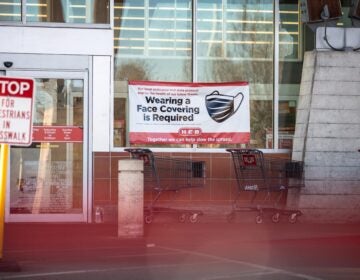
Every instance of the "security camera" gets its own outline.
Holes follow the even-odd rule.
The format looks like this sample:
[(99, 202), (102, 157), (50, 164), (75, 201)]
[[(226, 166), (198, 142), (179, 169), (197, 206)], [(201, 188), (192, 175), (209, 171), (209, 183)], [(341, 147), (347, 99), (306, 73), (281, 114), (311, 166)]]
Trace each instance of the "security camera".
[(6, 61), (3, 63), (6, 68), (9, 68), (13, 66), (13, 62), (9, 61)]

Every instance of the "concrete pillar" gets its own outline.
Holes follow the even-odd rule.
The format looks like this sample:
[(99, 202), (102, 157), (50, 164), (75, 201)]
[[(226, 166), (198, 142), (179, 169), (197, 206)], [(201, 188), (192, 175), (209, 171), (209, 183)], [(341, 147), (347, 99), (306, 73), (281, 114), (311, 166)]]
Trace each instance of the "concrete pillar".
[(135, 159), (127, 159), (123, 160), (119, 160), (118, 165), (118, 237), (123, 238), (138, 238), (143, 236), (143, 218), (144, 196), (144, 190), (143, 161)]
[(304, 215), (301, 219), (313, 222), (360, 222), (360, 156), (357, 151), (360, 147), (360, 52), (348, 51), (343, 52), (329, 51), (312, 51), (305, 54), (297, 113), (295, 135), (292, 155), (294, 160), (303, 160), (305, 165), (305, 188), (301, 189), (297, 202)]

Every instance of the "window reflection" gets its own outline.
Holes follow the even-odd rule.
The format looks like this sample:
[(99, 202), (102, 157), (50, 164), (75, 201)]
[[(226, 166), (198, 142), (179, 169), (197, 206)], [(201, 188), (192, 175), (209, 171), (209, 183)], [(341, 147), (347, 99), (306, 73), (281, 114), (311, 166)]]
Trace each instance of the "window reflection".
[(94, 23), (103, 24), (109, 23), (109, 0), (60, 0), (27, 0), (26, 5), (26, 18), (27, 22), (52, 22), (57, 23), (90, 24)]
[(301, 27), (299, 15), (300, 14), (298, 2), (297, 0), (281, 0), (280, 3), (280, 15), (279, 38), (279, 52), (280, 60), (294, 61), (302, 59), (301, 44), (300, 45), (301, 31)]
[(191, 49), (192, 40), (191, 19), (192, 17), (190, 0), (161, 0), (151, 1), (137, 0), (133, 1), (125, 0), (115, 0), (114, 15), (114, 45), (116, 69), (115, 80), (127, 80), (140, 79), (178, 81), (191, 81)]
[(192, 1), (190, 0), (115, 0), (114, 15), (114, 36), (115, 70), (114, 131), (114, 146), (122, 146), (126, 145), (125, 133), (126, 122), (125, 117), (127, 90), (127, 80), (183, 81), (187, 82), (192, 80), (191, 66), (192, 44)]
[[(279, 47), (279, 54), (280, 58), (279, 67), (279, 133), (279, 140), (278, 144), (279, 148), (290, 149), (292, 148), (293, 135), (295, 130), (296, 109), (301, 79), (303, 50), (301, 48), (300, 39), (302, 35), (302, 31), (299, 16), (299, 8), (298, 1), (290, 0), (282, 0), (280, 3), (280, 23), (279, 38), (280, 42)], [(267, 134), (267, 145), (272, 145), (273, 136), (272, 132)]]
[(0, 22), (10, 21), (20, 22), (21, 20), (21, 0), (0, 0)]
[(248, 81), (250, 85), (251, 127), (251, 146), (263, 148), (266, 144), (266, 131), (272, 131), (272, 120), (273, 108), (272, 104), (273, 90), (273, 1), (269, 0), (254, 1), (236, 0), (198, 0), (198, 11), (197, 34), (198, 58), (197, 62), (198, 70), (197, 74), (199, 82), (215, 82)]

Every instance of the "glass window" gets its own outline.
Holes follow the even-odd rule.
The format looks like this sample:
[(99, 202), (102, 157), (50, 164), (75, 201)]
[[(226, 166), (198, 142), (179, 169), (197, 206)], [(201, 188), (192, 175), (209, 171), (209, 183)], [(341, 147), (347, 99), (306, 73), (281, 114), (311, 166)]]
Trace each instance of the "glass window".
[(21, 20), (21, 0), (0, 0), (0, 22), (12, 21), (13, 22), (20, 22)]
[(61, 23), (84, 24), (107, 24), (110, 22), (109, 13), (110, 7), (109, 0), (60, 0), (62, 1), (54, 0), (26, 0), (26, 22), (48, 22)]
[(353, 26), (351, 18), (348, 17), (350, 9), (355, 3), (357, 1), (351, 0), (342, 0), (341, 3), (343, 16), (339, 19), (338, 26), (347, 27), (351, 27)]
[[(302, 60), (303, 54), (301, 38), (302, 38), (302, 28), (299, 16), (299, 6), (297, 0), (280, 0), (280, 17), (279, 40), (279, 55), (280, 59), (279, 64), (279, 130), (278, 134), (279, 136), (278, 148), (291, 149), (292, 147), (292, 141), (295, 128), (296, 109), (301, 80), (302, 68)], [(272, 141), (272, 133), (269, 137), (269, 141)]]
[[(279, 50), (280, 61), (279, 62), (279, 143), (278, 141), (279, 148), (292, 149), (292, 141), (295, 129), (296, 115), (296, 110), (301, 80), (303, 61), (303, 55), (305, 51), (313, 50), (315, 46), (314, 38), (315, 36), (314, 31), (310, 29), (307, 25), (301, 24), (299, 16), (300, 14), (298, 0), (280, 0), (280, 11)], [(351, 20), (347, 17), (352, 1), (346, 0), (341, 1), (343, 15), (338, 21), (337, 26), (343, 27), (347, 27), (351, 26)], [(272, 133), (268, 137), (272, 142)]]
[[(279, 0), (280, 17), (279, 34), (279, 61), (274, 61), (274, 19), (274, 0), (197, 0), (194, 28), (195, 36), (192, 35), (192, 1), (184, 0), (136, 0), (132, 1), (115, 0), (114, 35), (115, 68), (114, 141), (116, 147), (126, 146), (126, 112), (127, 80), (219, 82), (248, 81), (250, 86), (251, 147), (260, 148), (273, 148), (274, 82), (274, 70), (276, 66), (279, 71), (279, 113), (279, 148), (291, 148), (295, 125), (296, 109), (301, 79), (303, 53), (314, 48), (314, 33), (300, 22), (299, 0)], [(192, 58), (192, 37), (196, 38), (196, 52)], [(199, 147), (215, 147), (215, 145), (199, 145)], [(196, 69), (196, 73), (192, 73), (192, 69)]]
[(280, 0), (280, 16), (279, 39), (279, 52), (280, 60), (301, 60), (302, 56), (300, 40), (301, 36), (301, 27), (299, 15), (300, 15), (298, 1), (296, 0), (286, 0), (288, 1)]
[(191, 62), (192, 52), (192, 0), (115, 0), (114, 9), (114, 43), (115, 65), (115, 77), (114, 124), (114, 146), (121, 147), (126, 145), (125, 131), (126, 122), (125, 118), (127, 91), (127, 80), (177, 81), (188, 82), (192, 80)]
[(133, 80), (137, 79), (148, 80), (185, 81), (191, 81), (191, 60), (192, 29), (191, 19), (192, 17), (190, 0), (152, 0), (148, 1), (140, 0), (115, 0), (114, 28), (114, 40), (116, 71), (115, 80)]
[(268, 131), (272, 131), (273, 99), (273, 22), (274, 18), (273, 11), (273, 0), (267, 0), (247, 1), (243, 0), (198, 0), (197, 23), (197, 43), (198, 49), (197, 56), (198, 82), (215, 82), (248, 81), (250, 85), (251, 138), (251, 146), (263, 148), (266, 146), (266, 136)]

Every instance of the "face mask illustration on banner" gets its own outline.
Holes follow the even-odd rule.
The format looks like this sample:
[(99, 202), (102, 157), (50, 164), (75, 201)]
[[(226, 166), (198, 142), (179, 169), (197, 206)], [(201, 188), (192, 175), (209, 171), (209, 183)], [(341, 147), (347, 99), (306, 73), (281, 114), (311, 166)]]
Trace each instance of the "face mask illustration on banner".
[(219, 123), (223, 122), (232, 116), (239, 108), (245, 96), (240, 92), (234, 96), (221, 94), (217, 91), (215, 91), (210, 94), (206, 96), (206, 106), (209, 116), (215, 121)]

